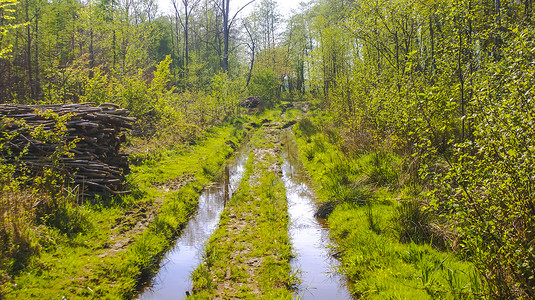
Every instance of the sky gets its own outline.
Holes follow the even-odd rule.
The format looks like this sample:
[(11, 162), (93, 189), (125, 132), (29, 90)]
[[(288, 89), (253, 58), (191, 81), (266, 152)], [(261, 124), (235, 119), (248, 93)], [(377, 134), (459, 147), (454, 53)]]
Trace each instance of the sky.
[[(297, 9), (300, 3), (306, 0), (277, 0), (279, 12), (286, 17), (290, 15), (292, 9)], [(173, 11), (171, 0), (157, 0), (159, 8), (159, 12), (166, 13)], [(240, 8), (244, 5), (251, 1), (249, 0), (230, 0), (230, 7), (231, 15)], [(245, 9), (240, 13), (240, 16), (244, 16), (248, 14), (256, 3), (252, 3)], [(254, 2), (259, 2), (262, 0), (257, 0)]]

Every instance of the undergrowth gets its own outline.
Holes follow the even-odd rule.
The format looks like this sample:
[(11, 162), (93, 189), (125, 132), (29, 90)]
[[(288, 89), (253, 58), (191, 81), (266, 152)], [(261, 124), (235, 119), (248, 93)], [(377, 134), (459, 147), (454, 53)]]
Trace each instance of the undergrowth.
[(300, 120), (294, 131), (300, 150), (300, 155), (309, 174), (315, 182), (320, 201), (317, 216), (327, 218), (336, 249), (342, 264), (340, 271), (346, 274), (352, 295), (369, 299), (392, 299), (479, 298), (485, 295), (484, 285), (472, 263), (456, 256), (450, 250), (454, 239), (439, 217), (424, 209), (421, 187), (403, 182), (408, 177), (403, 170), (403, 158), (387, 148), (364, 146), (358, 152), (356, 146), (347, 146), (328, 125), (329, 119), (316, 113)]
[(1, 263), (0, 278), (3, 282), (0, 298), (11, 299), (93, 298), (122, 299), (132, 297), (140, 285), (151, 277), (158, 268), (160, 259), (196, 208), (198, 197), (204, 185), (208, 184), (247, 133), (243, 126), (228, 123), (211, 129), (196, 138), (192, 144), (161, 147), (148, 146), (148, 151), (138, 151), (133, 154), (132, 171), (127, 178), (133, 194), (120, 197), (99, 197), (90, 201), (83, 201), (69, 196), (68, 187), (63, 188), (64, 194), (51, 196), (17, 190), (3, 190), (0, 206), (4, 211), (0, 236), (3, 240)]

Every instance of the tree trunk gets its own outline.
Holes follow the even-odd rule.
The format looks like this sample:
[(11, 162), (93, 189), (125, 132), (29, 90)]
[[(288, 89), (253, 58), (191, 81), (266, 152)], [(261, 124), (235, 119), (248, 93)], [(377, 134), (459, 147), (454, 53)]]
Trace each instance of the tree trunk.
[(496, 22), (496, 23), (499, 28), (501, 25), (501, 1), (499, 0), (495, 0), (495, 4)]
[(38, 16), (36, 13), (35, 20), (35, 41), (34, 45), (35, 49), (35, 66), (34, 70), (35, 74), (34, 81), (34, 90), (35, 94), (33, 95), (33, 99), (35, 100), (40, 99), (40, 94), (39, 65), (39, 55), (38, 40), (39, 34), (38, 36), (39, 28)]
[(224, 38), (222, 65), (223, 72), (228, 72), (228, 66), (229, 46), (229, 37), (230, 33), (229, 22), (229, 6), (230, 0), (223, 0), (223, 40)]
[[(27, 34), (26, 40), (27, 44), (26, 45), (27, 56), (26, 57), (27, 61), (28, 83), (30, 87), (31, 96), (34, 100), (35, 98), (35, 94), (33, 80), (32, 58), (32, 41), (31, 26), (27, 26), (26, 29), (26, 36)], [(25, 11), (26, 22), (30, 22), (29, 11), (29, 3), (27, 0), (26, 4)]]
[(249, 47), (252, 53), (251, 61), (248, 75), (245, 88), (247, 88), (250, 82), (251, 76), (252, 78), (252, 73), (255, 60), (256, 43), (253, 36), (252, 35), (246, 24), (244, 24), (246, 31), (247, 32), (251, 42), (251, 44)]
[[(185, 19), (184, 33), (185, 45), (185, 54), (184, 61), (185, 69), (186, 77), (188, 72), (189, 58), (189, 34), (188, 36), (189, 28), (189, 22), (188, 7), (189, 6), (185, 5), (185, 14), (186, 12)], [(184, 2), (187, 3), (187, 1)]]
[(436, 65), (434, 53), (434, 49), (435, 45), (434, 36), (433, 17), (433, 15), (431, 15), (429, 19), (429, 29), (430, 33), (431, 53), (431, 77), (433, 78), (435, 74), (436, 69)]
[(465, 138), (465, 110), (464, 87), (464, 80), (462, 68), (462, 53), (463, 49), (462, 44), (462, 31), (460, 28), (458, 31), (459, 44), (458, 47), (458, 74), (460, 86), (460, 93), (461, 115), (461, 142), (464, 142)]
[(528, 25), (531, 24), (531, 18), (532, 4), (532, 0), (525, 0), (524, 3), (524, 8), (525, 20)]
[(95, 66), (95, 59), (93, 43), (94, 41), (94, 32), (92, 27), (90, 30), (90, 35), (89, 54), (90, 61), (89, 63), (90, 69), (89, 73), (89, 77), (90, 79), (93, 78), (94, 74), (93, 73), (93, 69)]

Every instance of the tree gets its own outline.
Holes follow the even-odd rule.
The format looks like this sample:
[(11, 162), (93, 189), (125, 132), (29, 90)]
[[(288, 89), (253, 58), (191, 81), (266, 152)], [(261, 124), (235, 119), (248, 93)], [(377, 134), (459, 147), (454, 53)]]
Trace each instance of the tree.
[(246, 7), (256, 0), (252, 0), (243, 6), (230, 18), (230, 0), (223, 0), (219, 8), (222, 14), (223, 20), (223, 40), (222, 67), (223, 72), (228, 72), (229, 64), (229, 49), (230, 35), (231, 29), (239, 13)]
[(8, 32), (26, 24), (17, 24), (12, 22), (16, 17), (12, 15), (16, 12), (14, 7), (19, 3), (15, 0), (0, 0), (0, 59), (7, 57), (12, 51), (13, 44), (7, 43), (3, 43)]
[(307, 17), (307, 7), (301, 6), (302, 12), (293, 15), (287, 23), (287, 26), (284, 43), (287, 48), (287, 54), (289, 62), (289, 67), (292, 71), (288, 78), (288, 83), (290, 91), (296, 90), (302, 95), (305, 91), (305, 79), (306, 81), (305, 72), (306, 74), (305, 65), (306, 61), (309, 60), (310, 52), (312, 48), (311, 41), (311, 37), (309, 33)]
[(254, 24), (248, 26), (246, 22), (244, 22), (244, 29), (245, 29), (249, 39), (247, 43), (246, 44), (249, 49), (251, 53), (251, 60), (248, 74), (245, 87), (247, 88), (249, 85), (251, 78), (255, 61), (256, 49), (257, 40), (253, 34), (255, 32), (253, 28), (249, 29), (249, 26), (251, 27), (255, 25)]
[(186, 77), (188, 73), (188, 66), (190, 58), (189, 52), (190, 48), (189, 42), (190, 42), (189, 36), (190, 28), (190, 19), (194, 9), (196, 8), (199, 3), (199, 0), (195, 1), (187, 0), (181, 0), (183, 10), (184, 10), (182, 15), (177, 5), (177, 0), (172, 0), (172, 2), (175, 12), (176, 19), (179, 21), (181, 26), (183, 30), (184, 44), (184, 59), (183, 57), (184, 65), (184, 70)]

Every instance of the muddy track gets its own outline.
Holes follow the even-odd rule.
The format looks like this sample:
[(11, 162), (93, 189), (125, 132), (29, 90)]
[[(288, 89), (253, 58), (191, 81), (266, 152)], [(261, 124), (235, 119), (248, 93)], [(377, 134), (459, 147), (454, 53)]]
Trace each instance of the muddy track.
[[(290, 192), (286, 190), (295, 173), (288, 174), (288, 146), (292, 140), (289, 127), (295, 124), (295, 120), (284, 122), (272, 122), (268, 119), (264, 119), (254, 132), (247, 146), (247, 163), (242, 159), (243, 180), (232, 188), (231, 196), (227, 196), (228, 185), (220, 186), (224, 190), (226, 206), (220, 216), (211, 221), (219, 222), (204, 249), (197, 250), (197, 255), (204, 253), (202, 262), (195, 261), (200, 264), (192, 274), (193, 287), (179, 284), (178, 281), (185, 281), (189, 273), (183, 270), (195, 265), (183, 262), (188, 252), (170, 254), (169, 260), (181, 261), (179, 265), (169, 267), (175, 274), (164, 273), (158, 276), (155, 284), (139, 299), (169, 299), (188, 295), (194, 299), (273, 299), (301, 297), (306, 293), (311, 294), (310, 286), (304, 287), (300, 285), (301, 267), (296, 265), (292, 247), (294, 230), (290, 227), (289, 202), (287, 192), (295, 196), (296, 192), (295, 185)], [(325, 239), (327, 231), (321, 236), (315, 235), (312, 239), (314, 244), (322, 243), (323, 250), (313, 250), (313, 259), (321, 260), (330, 255), (326, 244), (318, 239)], [(325, 290), (326, 283), (332, 275), (332, 265), (321, 264), (312, 273), (323, 273), (321, 287)], [(342, 299), (349, 299), (342, 293), (338, 293), (341, 282), (337, 281), (324, 295), (343, 295)], [(165, 287), (164, 279), (159, 278), (172, 278), (171, 288)], [(176, 248), (187, 249), (189, 245), (178, 242)], [(304, 223), (314, 221), (312, 210)], [(214, 225), (200, 225), (196, 220), (194, 227)], [(294, 161), (298, 152), (293, 148)], [(313, 227), (312, 231), (317, 232), (319, 228)], [(201, 244), (207, 236), (196, 243)], [(185, 239), (192, 239), (188, 233)], [(283, 173), (283, 160), (286, 168)], [(298, 248), (299, 252), (307, 252)]]
[(203, 264), (194, 273), (194, 291), (199, 298), (226, 299), (245, 297), (261, 299), (273, 296), (291, 296), (290, 288), (293, 283), (290, 273), (291, 248), (288, 233), (288, 217), (284, 187), (280, 179), (282, 173), (281, 164), (281, 130), (284, 123), (264, 123), (251, 142), (252, 149), (245, 177), (237, 193), (229, 203), (221, 217), (219, 227), (208, 244)]
[[(261, 267), (268, 258), (276, 259), (276, 253), (255, 253), (256, 248), (253, 244), (254, 236), (250, 233), (254, 233), (256, 228), (262, 225), (258, 221), (261, 216), (255, 211), (244, 211), (235, 206), (230, 206), (228, 212), (228, 218), (225, 226), (227, 229), (227, 234), (220, 242), (233, 245), (229, 257), (232, 264), (246, 271), (248, 275), (243, 282), (241, 280), (237, 286), (233, 280), (232, 272), (229, 266), (225, 272), (224, 281), (217, 281), (215, 289), (217, 295), (215, 299), (223, 299), (231, 295), (235, 295), (239, 294), (239, 289), (247, 289), (257, 297), (261, 297), (262, 293), (262, 289), (256, 280), (261, 272)], [(267, 169), (267, 171), (278, 175), (282, 173), (280, 161), (278, 157), (281, 151), (279, 146), (280, 142), (280, 130), (277, 123), (266, 126), (264, 130), (266, 142), (276, 146), (272, 148), (255, 148), (252, 152), (252, 158), (254, 162), (253, 169), (257, 171), (253, 173), (249, 180), (251, 190), (259, 187), (262, 173), (258, 170)], [(257, 202), (261, 201), (258, 196), (253, 196), (252, 202)], [(247, 237), (245, 240), (241, 237)]]

